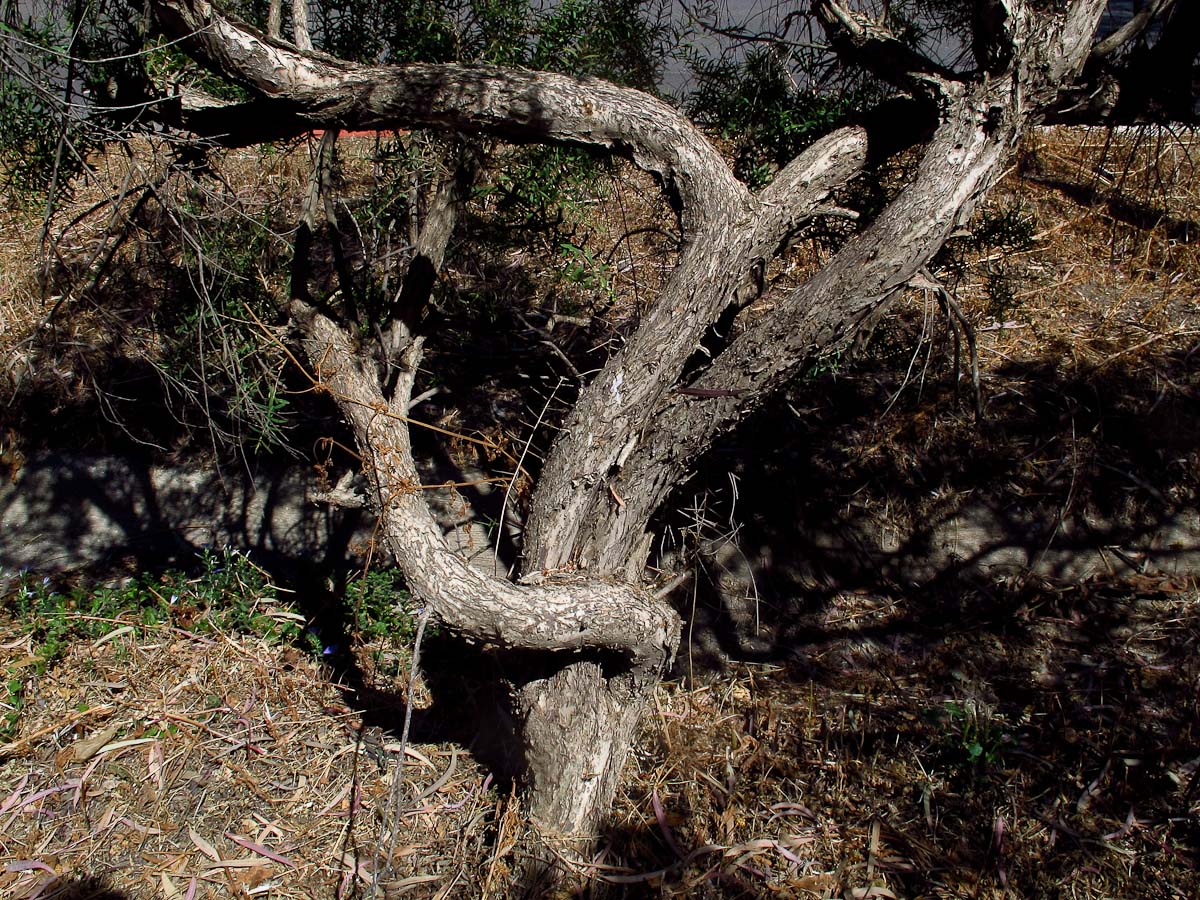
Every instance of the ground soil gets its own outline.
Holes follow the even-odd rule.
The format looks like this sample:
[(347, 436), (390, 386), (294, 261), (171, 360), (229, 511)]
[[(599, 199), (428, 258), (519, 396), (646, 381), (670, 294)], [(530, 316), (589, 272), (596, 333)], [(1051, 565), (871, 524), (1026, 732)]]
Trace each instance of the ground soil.
[[(798, 575), (786, 560), (801, 554), (787, 516), (885, 516), (908, 528), (973, 492), (994, 492), (1036, 509), (1114, 514), (1136, 523), (1197, 505), (1200, 318), (1195, 141), (1143, 133), (1048, 131), (1032, 135), (1002, 185), (937, 264), (979, 340), (982, 421), (974, 416), (965, 339), (957, 371), (946, 317), (929, 291), (917, 290), (878, 329), (856, 359), (810, 376), (771, 415), (773, 448), (742, 434), (717, 453), (662, 525), (677, 564), (693, 573), (676, 595), (689, 624), (676, 676), (657, 691), (595, 863), (577, 873), (584, 896), (927, 898), (1194, 898), (1200, 891), (1200, 593), (1193, 575), (1127, 567), (1066, 584), (1016, 571), (994, 579), (961, 572), (917, 586), (830, 565)], [(366, 637), (330, 656), (233, 630), (200, 633), (181, 621), (144, 627), (135, 617), (117, 617), (104, 637), (72, 643), (49, 667), (39, 663), (40, 637), (8, 612), (0, 613), (0, 656), (15, 724), (0, 750), (0, 894), (15, 897), (296, 897), (369, 896), (502, 897), (527, 847), (518, 805), (477, 722), (492, 699), (468, 693), (462, 670), (495, 665), (436, 639), (425, 645), (408, 742), (402, 740), (412, 647)], [(48, 443), (89, 403), (88, 382), (108, 319), (98, 308), (71, 320), (71, 338), (56, 351), (37, 328), (55, 303), (6, 274), (4, 333), (12, 408), (0, 448), (10, 466)], [(627, 274), (663, 260), (663, 242), (630, 247), (596, 310), (579, 287), (538, 274), (525, 285), (599, 317), (617, 335), (653, 282)], [(720, 547), (735, 544), (754, 577), (722, 582)], [(262, 165), (290, 190), (303, 165), (272, 158)], [(64, 411), (60, 417), (27, 415), (38, 398)], [(153, 349), (150, 331), (126, 333), (126, 345)], [(498, 434), (518, 419), (499, 408), (490, 426)], [(29, 252), (8, 230), (4, 253)], [(445, 406), (444, 422), (478, 414)], [(519, 387), (494, 381), (493, 397)]]

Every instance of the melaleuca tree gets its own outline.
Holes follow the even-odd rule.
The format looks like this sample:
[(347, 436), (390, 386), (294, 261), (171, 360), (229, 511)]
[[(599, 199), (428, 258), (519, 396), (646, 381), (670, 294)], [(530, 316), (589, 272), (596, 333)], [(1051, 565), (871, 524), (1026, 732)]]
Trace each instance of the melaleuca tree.
[[(491, 649), (506, 661), (520, 734), (521, 773), (529, 819), (557, 853), (577, 853), (602, 823), (649, 693), (670, 664), (679, 640), (680, 616), (643, 578), (659, 511), (717, 441), (808, 370), (845, 349), (924, 268), (992, 186), (1023, 133), (1043, 117), (1069, 115), (1079, 76), (1097, 67), (1119, 81), (1118, 63), (1097, 63), (1092, 44), (1104, 0), (984, 0), (863, 6), (816, 0), (809, 9), (780, 8), (780, 21), (764, 32), (707, 23), (740, 43), (739, 56), (693, 61), (703, 78), (691, 109), (734, 141), (739, 162), (731, 165), (703, 130), (678, 109), (643, 89), (654, 83), (660, 22), (645, 7), (566, 2), (534, 11), (513, 2), (323, 6), (310, 19), (314, 51), (301, 50), (296, 27), (272, 37), (206, 0), (151, 0), (155, 43), (181, 55), (171, 76), (145, 71), (146, 120), (192, 147), (241, 146), (326, 130), (295, 234), (290, 291), (283, 305), (298, 352), (320, 391), (335, 400), (357, 447), (380, 534), (416, 596), (455, 634)], [(584, 372), (528, 498), (518, 567), (510, 574), (477, 571), (451, 551), (421, 492), (409, 426), (413, 392), (423, 386), (425, 350), (447, 321), (431, 311), (465, 205), (487, 178), (496, 147), (528, 145), (627, 161), (652, 175), (673, 212), (677, 256), (660, 289), (590, 375)], [(339, 129), (400, 129), (434, 135), (439, 159), (411, 210), (415, 227), (388, 291), (364, 304), (352, 265), (327, 278), (314, 271), (321, 246), (352, 240), (334, 202), (335, 136)], [(769, 281), (763, 273), (798, 237), (836, 221), (829, 259), (797, 284)], [(877, 176), (903, 152), (907, 161), (884, 182)], [(1155, 7), (1162, 14), (1183, 15), (1169, 0)]]

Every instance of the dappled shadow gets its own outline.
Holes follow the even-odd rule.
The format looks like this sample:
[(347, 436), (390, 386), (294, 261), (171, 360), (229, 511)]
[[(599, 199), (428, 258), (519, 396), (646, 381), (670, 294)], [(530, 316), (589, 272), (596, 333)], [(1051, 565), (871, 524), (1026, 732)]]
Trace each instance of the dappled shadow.
[(797, 388), (785, 402), (763, 412), (770, 430), (752, 421), (727, 445), (710, 454), (704, 477), (682, 490), (665, 525), (679, 550), (667, 557), (693, 567), (697, 578), (679, 597), (686, 615), (694, 603), (705, 648), (733, 659), (786, 659), (801, 615), (841, 592), (873, 592), (904, 597), (913, 610), (957, 590), (974, 590), (1031, 576), (1057, 583), (1156, 573), (1187, 576), (1200, 569), (1200, 456), (1200, 406), (1193, 352), (1170, 350), (1094, 368), (1070, 368), (1057, 358), (1012, 359), (990, 373), (985, 382), (986, 417), (978, 424), (945, 384), (931, 379), (919, 400), (915, 387), (888, 404), (903, 374), (870, 359)]
[[(981, 423), (938, 366), (898, 395), (910, 358), (874, 353), (835, 373), (815, 374), (710, 454), (701, 476), (679, 491), (662, 519), (664, 564), (694, 572), (676, 600), (688, 623), (678, 671), (692, 686), (772, 666), (756, 688), (658, 749), (694, 766), (659, 782), (662, 822), (649, 795), (633, 798), (642, 820), (614, 821), (608, 835), (613, 860), (630, 874), (612, 892), (660, 897), (664, 883), (703, 897), (759, 895), (764, 880), (753, 859), (752, 836), (736, 822), (738, 808), (793, 804), (757, 824), (812, 841), (783, 847), (811, 859), (824, 841), (861, 845), (862, 868), (806, 887), (818, 893), (864, 888), (874, 867), (914, 896), (953, 884), (966, 896), (984, 879), (1019, 881), (1038, 897), (1113, 843), (1135, 848), (1142, 867), (1133, 877), (1149, 888), (1170, 879), (1145, 867), (1194, 873), (1200, 830), (1195, 813), (1200, 681), (1194, 651), (1197, 625), (1174, 616), (1200, 561), (1197, 512), (1200, 430), (1195, 347), (1128, 353), (1117, 347), (1102, 365), (1070, 365), (1052, 348), (1008, 359), (987, 373)], [(142, 452), (135, 459), (38, 457), (3, 497), (2, 564), (43, 569), (74, 561), (138, 571), (191, 563), (205, 546), (233, 542), (291, 587), (302, 612), (331, 648), (330, 666), (367, 726), (398, 739), (406, 711), (400, 690), (375, 683), (347, 650), (353, 628), (332, 602), (372, 534), (369, 520), (310, 502), (311, 465), (290, 473), (264, 465), (259, 480), (191, 469), (166, 480)], [(463, 262), (466, 287), (434, 304), (427, 362), (443, 376), (419, 414), (451, 432), (452, 450), (416, 437), (438, 480), (465, 482), (513, 463), (455, 446), (455, 435), (494, 434), (511, 454), (545, 449), (583, 371), (604, 356), (605, 324), (552, 326), (547, 291), (497, 252)], [(412, 741), (460, 743), (503, 778), (513, 771), (514, 729), (498, 660), (445, 639), (426, 648), (424, 668), (433, 703), (412, 713)], [(147, 439), (173, 448), (188, 432), (154, 368), (120, 361), (101, 381), (132, 411), (101, 445), (126, 450)], [(19, 395), (16, 419), (43, 424), (46, 445), (70, 443), (81, 422), (105, 418), (101, 400), (64, 397), (49, 379)], [(1042, 872), (1008, 870), (998, 823), (1021, 819), (1026, 841), (1045, 841)], [(461, 497), (484, 523), (503, 518), (503, 496), (468, 484)], [(1112, 207), (1115, 217), (1192, 232), (1192, 221), (1161, 221), (1154, 209)], [(312, 413), (307, 438), (341, 434), (327, 406)], [(1089, 203), (1100, 199), (1065, 183), (1052, 185)], [(886, 854), (869, 852), (873, 821)], [(84, 370), (99, 356), (77, 357)]]
[[(650, 775), (683, 854), (712, 845), (725, 849), (685, 863), (665, 845), (649, 794), (630, 798), (646, 827), (612, 834), (615, 860), (642, 874), (666, 868), (661, 883), (690, 896), (744, 896), (746, 891), (721, 879), (747, 877), (755, 890), (787, 870), (786, 883), (831, 896), (884, 884), (899, 896), (987, 895), (1008, 885), (1028, 896), (1049, 896), (1089, 881), (1098, 895), (1124, 888), (1145, 896), (1189, 896), (1200, 888), (1200, 670), (1192, 648), (1200, 636), (1196, 600), (1200, 537), (1196, 513), (1200, 484), (1200, 395), (1195, 348), (1175, 347), (1157, 352), (1111, 355), (1103, 365), (1074, 365), (1048, 352), (1007, 360), (985, 376), (985, 419), (978, 423), (938, 369), (895, 398), (905, 372), (870, 355), (838, 372), (807, 381), (709, 456), (703, 477), (680, 491), (666, 524), (667, 564), (687, 566), (694, 576), (675, 596), (687, 623), (676, 669), (704, 710), (660, 716), (646, 739), (690, 777), (668, 782)], [(861, 861), (836, 872), (820, 870), (824, 858)]]
[(1164, 237), (1173, 241), (1190, 242), (1200, 238), (1200, 221), (1172, 216), (1167, 210), (1147, 204), (1113, 189), (1044, 174), (1029, 173), (1025, 176), (1031, 182), (1053, 188), (1080, 205), (1087, 207), (1103, 206), (1114, 219), (1139, 229), (1161, 231)]

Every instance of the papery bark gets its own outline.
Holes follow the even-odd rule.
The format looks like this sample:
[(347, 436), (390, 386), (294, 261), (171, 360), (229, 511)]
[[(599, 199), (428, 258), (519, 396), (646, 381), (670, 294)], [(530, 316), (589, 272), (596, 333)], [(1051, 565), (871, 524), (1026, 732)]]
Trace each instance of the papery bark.
[[(177, 111), (177, 122), (208, 129), (246, 129), (235, 141), (264, 128), (429, 128), (463, 135), (606, 149), (655, 174), (677, 211), (682, 251), (668, 284), (622, 347), (583, 391), (546, 459), (527, 524), (521, 577), (516, 582), (475, 571), (449, 549), (423, 498), (409, 436), (408, 404), (422, 345), (417, 315), (399, 313), (387, 332), (386, 376), (347, 328), (299, 297), (292, 310), (318, 386), (334, 395), (355, 435), (385, 538), (415, 595), (462, 637), (517, 653), (527, 664), (514, 693), (523, 724), (527, 809), (544, 839), (583, 852), (610, 805), (642, 711), (679, 641), (679, 617), (640, 583), (651, 518), (715, 441), (823, 356), (837, 352), (926, 264), (992, 185), (1022, 132), (1046, 110), (1083, 65), (1105, 0), (1076, 0), (1051, 12), (1026, 0), (979, 0), (975, 45), (981, 72), (958, 75), (905, 48), (884, 29), (831, 0), (814, 3), (834, 45), (917, 98), (911, 135), (933, 132), (906, 187), (811, 279), (748, 317), (707, 366), (695, 367), (694, 355), (706, 333), (724, 314), (748, 308), (764, 291), (763, 272), (803, 225), (820, 217), (851, 178), (908, 139), (881, 140), (869, 124), (841, 129), (812, 145), (756, 195), (739, 183), (707, 138), (675, 109), (645, 94), (592, 79), (496, 68), (425, 65), (364, 66), (300, 51), (222, 15), (204, 0), (151, 0), (161, 22), (200, 62), (240, 83), (256, 96), (247, 104)], [(451, 228), (435, 215), (420, 257), (436, 270)], [(274, 124), (262, 124), (266, 109), (279, 112)]]

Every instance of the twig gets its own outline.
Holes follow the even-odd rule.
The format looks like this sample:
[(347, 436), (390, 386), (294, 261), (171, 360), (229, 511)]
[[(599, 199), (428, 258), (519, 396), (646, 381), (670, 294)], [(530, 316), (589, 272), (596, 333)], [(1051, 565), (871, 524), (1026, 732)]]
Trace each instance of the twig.
[[(381, 860), (378, 850), (373, 870), (369, 896), (375, 898), (380, 896), (380, 876), (385, 867), (389, 869), (394, 855), (398, 839), (400, 819), (400, 810), (404, 781), (405, 754), (410, 732), (416, 680), (419, 672), (420, 655), (423, 638), (430, 614), (430, 608), (426, 605), (420, 612), (414, 643), (412, 661), (407, 689), (405, 713), (396, 766), (388, 804), (388, 819), (384, 824), (389, 830), (386, 846), (386, 856)], [(448, 772), (453, 769), (453, 760)]]
[(499, 553), (500, 543), (504, 533), (507, 507), (513, 487), (523, 469), (523, 464), (537, 431), (556, 396), (558, 389), (564, 384), (561, 377), (547, 399), (531, 430), (520, 455), (516, 462), (516, 469), (510, 479), (503, 498), (500, 513), (498, 528), (494, 545), (494, 563), (493, 568), (494, 574), (499, 568)]

